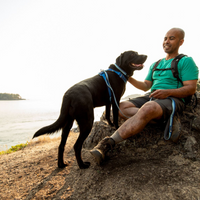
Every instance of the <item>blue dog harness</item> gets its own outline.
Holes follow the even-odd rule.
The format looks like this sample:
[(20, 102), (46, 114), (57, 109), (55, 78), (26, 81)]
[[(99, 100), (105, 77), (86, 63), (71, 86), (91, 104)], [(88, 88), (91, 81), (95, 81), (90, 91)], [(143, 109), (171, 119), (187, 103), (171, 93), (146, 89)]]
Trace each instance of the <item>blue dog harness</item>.
[(114, 64), (119, 71), (116, 71), (112, 69), (103, 70), (103, 71), (99, 73), (100, 77), (101, 75), (105, 81), (106, 84), (108, 88), (109, 97), (110, 103), (112, 100), (112, 94), (113, 92), (113, 97), (116, 105), (119, 110), (123, 116), (124, 115), (126, 118), (130, 118), (126, 116), (125, 116), (120, 109), (117, 101), (113, 90), (109, 82), (109, 80), (108, 76), (107, 71), (111, 71), (117, 74), (125, 83), (125, 85), (127, 81), (129, 76), (128, 76), (126, 72), (125, 72), (118, 66), (116, 65), (118, 64)]
[[(127, 79), (127, 73), (122, 70), (119, 66), (116, 65), (118, 64), (113, 64), (117, 67), (116, 68), (120, 70), (120, 73), (119, 71), (115, 71), (115, 70), (109, 68), (109, 69), (101, 71), (99, 74), (99, 75), (103, 77), (103, 78), (106, 83), (106, 84), (108, 87), (109, 99), (111, 103), (112, 94), (113, 91), (113, 95), (114, 97), (114, 93), (109, 82), (109, 80), (108, 76), (107, 71), (110, 71), (116, 73), (125, 83), (126, 85)], [(111, 91), (112, 89), (112, 92)]]

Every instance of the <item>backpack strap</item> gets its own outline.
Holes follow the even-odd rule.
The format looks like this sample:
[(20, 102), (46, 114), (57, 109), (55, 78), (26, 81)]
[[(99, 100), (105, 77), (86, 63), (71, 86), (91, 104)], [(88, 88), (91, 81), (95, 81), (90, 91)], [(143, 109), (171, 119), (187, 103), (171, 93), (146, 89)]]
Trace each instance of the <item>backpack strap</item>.
[(181, 54), (180, 54), (174, 58), (171, 64), (171, 67), (172, 73), (174, 77), (175, 78), (180, 82), (182, 83), (180, 84), (183, 84), (182, 80), (179, 78), (178, 67), (177, 68), (179, 60), (183, 57), (187, 55)]
[(157, 61), (153, 67), (152, 72), (152, 82), (153, 80), (153, 74), (157, 67), (161, 61), (163, 59), (161, 59)]
[[(181, 54), (179, 54), (179, 55), (175, 57), (172, 61), (171, 66), (171, 68), (165, 69), (161, 69), (162, 71), (167, 70), (171, 70), (174, 77), (175, 78), (180, 82), (183, 83), (181, 79), (179, 78), (178, 67), (177, 68), (179, 60), (183, 57), (187, 55)], [(162, 59), (161, 59), (157, 61), (153, 67), (152, 72), (152, 82), (153, 80), (153, 74), (155, 70), (159, 70), (157, 69), (156, 69), (159, 64), (160, 63)]]

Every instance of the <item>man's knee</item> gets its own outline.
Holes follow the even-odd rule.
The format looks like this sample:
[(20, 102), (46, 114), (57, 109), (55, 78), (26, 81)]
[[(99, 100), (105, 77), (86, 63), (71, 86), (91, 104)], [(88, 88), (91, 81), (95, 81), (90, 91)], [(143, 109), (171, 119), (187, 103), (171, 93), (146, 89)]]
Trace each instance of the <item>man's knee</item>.
[(129, 101), (123, 101), (122, 103), (121, 101), (119, 105), (120, 109), (124, 109), (132, 107), (135, 107), (135, 105)]
[(137, 112), (135, 110), (133, 113), (133, 109), (136, 109), (136, 106), (132, 103), (129, 101), (124, 101), (120, 103), (119, 106), (120, 109), (119, 112), (118, 111), (120, 117), (124, 119), (126, 119), (132, 116)]
[(122, 101), (124, 102), (120, 102), (119, 106), (119, 110), (120, 109), (118, 113), (120, 117), (123, 117), (122, 113), (124, 113), (124, 110), (128, 107), (130, 106), (128, 106), (129, 102), (127, 101)]
[(152, 119), (158, 119), (162, 117), (163, 113), (163, 111), (160, 105), (157, 103), (153, 101), (151, 101), (146, 103), (140, 108), (140, 112), (144, 114), (146, 117), (147, 115), (152, 117)]

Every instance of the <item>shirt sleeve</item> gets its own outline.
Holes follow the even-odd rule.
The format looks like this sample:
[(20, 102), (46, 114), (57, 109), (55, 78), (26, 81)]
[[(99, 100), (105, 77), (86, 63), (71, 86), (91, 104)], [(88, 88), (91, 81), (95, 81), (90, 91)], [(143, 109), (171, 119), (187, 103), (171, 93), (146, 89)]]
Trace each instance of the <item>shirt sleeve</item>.
[(153, 67), (155, 64), (154, 62), (150, 67), (147, 75), (145, 79), (145, 80), (152, 81), (153, 81), (152, 78), (152, 73)]
[(180, 76), (180, 79), (183, 81), (194, 80), (198, 80), (199, 70), (194, 61), (191, 57), (184, 57), (184, 59), (181, 59), (178, 64), (178, 68)]

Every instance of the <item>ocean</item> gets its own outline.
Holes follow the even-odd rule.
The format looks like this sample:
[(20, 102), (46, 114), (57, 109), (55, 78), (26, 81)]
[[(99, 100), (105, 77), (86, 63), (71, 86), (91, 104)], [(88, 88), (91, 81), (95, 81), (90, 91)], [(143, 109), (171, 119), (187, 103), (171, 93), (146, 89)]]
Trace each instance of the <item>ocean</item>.
[[(38, 100), (15, 100), (11, 101), (0, 101), (0, 151), (6, 150), (13, 146), (21, 143), (25, 143), (31, 140), (32, 137), (37, 130), (45, 126), (52, 124), (58, 117), (60, 112), (61, 102), (49, 100), (50, 101)], [(104, 107), (99, 107), (94, 109), (95, 117), (95, 121), (99, 121), (102, 114), (105, 109), (105, 105)], [(78, 127), (75, 122), (72, 128)], [(62, 132), (57, 132), (59, 133), (53, 135), (59, 136)]]

